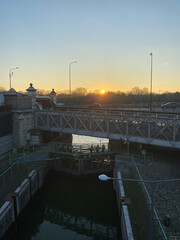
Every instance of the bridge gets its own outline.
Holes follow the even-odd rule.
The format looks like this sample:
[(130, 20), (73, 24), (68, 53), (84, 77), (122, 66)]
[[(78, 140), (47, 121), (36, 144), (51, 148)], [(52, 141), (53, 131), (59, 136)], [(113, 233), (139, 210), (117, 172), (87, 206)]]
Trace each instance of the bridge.
[(43, 130), (57, 132), (74, 134), (113, 139), (118, 140), (122, 140), (126, 143), (133, 142), (171, 148), (180, 149), (180, 114), (171, 113), (139, 111), (126, 111), (118, 110), (120, 111), (108, 110), (99, 110), (87, 111), (81, 110), (72, 111), (70, 108), (69, 110), (53, 111), (35, 111), (35, 115), (34, 128), (39, 130)]

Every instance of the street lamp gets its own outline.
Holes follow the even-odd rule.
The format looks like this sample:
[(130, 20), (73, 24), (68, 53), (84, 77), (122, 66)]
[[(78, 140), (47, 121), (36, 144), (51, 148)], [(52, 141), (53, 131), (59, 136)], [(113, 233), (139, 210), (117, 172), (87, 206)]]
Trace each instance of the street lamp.
[(11, 77), (13, 74), (12, 70), (18, 69), (18, 67), (14, 67), (16, 68), (11, 68), (9, 72), (9, 76), (10, 86), (10, 90), (11, 88)]
[(154, 238), (154, 213), (153, 215), (154, 211), (154, 184), (156, 183), (171, 182), (176, 181), (180, 181), (180, 178), (174, 179), (155, 180), (142, 180), (134, 179), (124, 178), (120, 178), (108, 177), (107, 175), (103, 174), (102, 174), (98, 176), (99, 180), (103, 181), (114, 180), (128, 181), (132, 182), (136, 182), (151, 183), (153, 187), (153, 196), (151, 200), (151, 212), (150, 216), (151, 214), (150, 225), (150, 240), (153, 240)]
[(69, 66), (69, 93), (71, 97), (71, 66), (73, 63), (77, 63), (77, 61), (74, 61), (70, 63)]
[(120, 178), (108, 177), (107, 175), (103, 174), (102, 174), (98, 176), (99, 180), (103, 181), (114, 180), (120, 180), (125, 181), (138, 182), (153, 183), (158, 183), (167, 182), (180, 181), (180, 178), (173, 179), (169, 179), (155, 180), (144, 180), (134, 179), (124, 178)]
[(152, 71), (153, 59), (153, 55), (154, 54), (150, 53), (151, 59), (151, 73), (150, 86), (150, 112), (152, 109)]

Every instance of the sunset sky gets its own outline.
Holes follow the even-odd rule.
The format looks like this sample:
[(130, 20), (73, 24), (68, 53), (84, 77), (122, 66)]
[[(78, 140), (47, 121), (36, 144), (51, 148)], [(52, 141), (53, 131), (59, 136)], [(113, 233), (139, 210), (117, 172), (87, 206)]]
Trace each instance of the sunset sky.
[(9, 70), (13, 67), (19, 66), (19, 69), (14, 71), (12, 79), (12, 87), (18, 90), (25, 90), (32, 81), (35, 88), (42, 89), (49, 89), (62, 90), (69, 89), (68, 74), (68, 67), (71, 62), (76, 61), (78, 62), (71, 65), (72, 81), (72, 89), (80, 87), (85, 87), (88, 91), (92, 91), (96, 89), (102, 89), (116, 91), (126, 91), (131, 89), (136, 86), (150, 88), (150, 53), (153, 53), (153, 92), (176, 91), (180, 91), (180, 0), (80, 0), (0, 0), (0, 86), (9, 89)]

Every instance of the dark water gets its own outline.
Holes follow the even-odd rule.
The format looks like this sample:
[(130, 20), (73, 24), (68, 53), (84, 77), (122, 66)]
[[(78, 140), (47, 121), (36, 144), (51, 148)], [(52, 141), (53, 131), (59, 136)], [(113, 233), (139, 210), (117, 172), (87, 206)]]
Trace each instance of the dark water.
[(14, 225), (3, 239), (22, 240), (54, 240), (58, 239), (67, 240), (86, 240), (99, 239), (104, 240), (115, 239), (119, 239), (119, 226), (116, 203), (115, 194), (112, 186), (112, 182), (101, 182), (98, 180), (96, 175), (83, 177), (74, 177), (70, 175), (61, 174), (57, 172), (53, 171), (46, 178), (44, 187), (39, 192), (23, 212), (20, 217), (15, 231), (15, 227)]

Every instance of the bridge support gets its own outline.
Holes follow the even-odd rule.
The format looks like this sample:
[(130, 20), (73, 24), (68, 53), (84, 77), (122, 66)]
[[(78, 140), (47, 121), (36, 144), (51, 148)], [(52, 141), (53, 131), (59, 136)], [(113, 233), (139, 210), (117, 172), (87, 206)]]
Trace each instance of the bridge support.
[(121, 151), (122, 147), (123, 149), (123, 145), (124, 145), (122, 140), (119, 140), (109, 139), (109, 147), (110, 149), (108, 150), (115, 152), (117, 152)]
[(26, 135), (30, 130), (34, 128), (34, 115), (32, 110), (27, 110), (29, 111), (19, 111), (13, 112), (12, 116), (13, 118), (13, 145), (16, 147), (22, 147), (27, 145), (27, 142)]
[(55, 132), (49, 131), (44, 131), (40, 130), (40, 133), (42, 140), (43, 143), (48, 143), (52, 141), (58, 142), (71, 143), (72, 143), (72, 134), (64, 133)]

